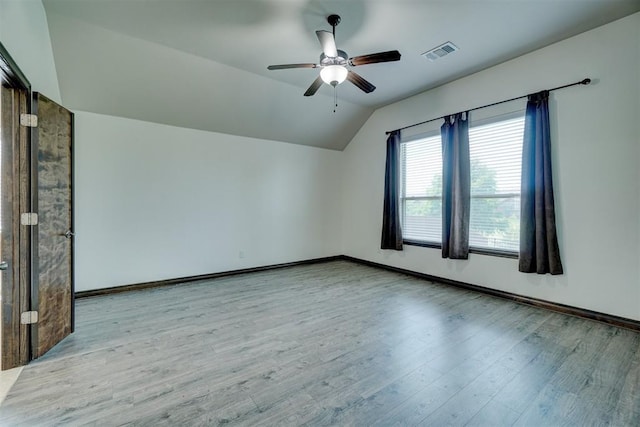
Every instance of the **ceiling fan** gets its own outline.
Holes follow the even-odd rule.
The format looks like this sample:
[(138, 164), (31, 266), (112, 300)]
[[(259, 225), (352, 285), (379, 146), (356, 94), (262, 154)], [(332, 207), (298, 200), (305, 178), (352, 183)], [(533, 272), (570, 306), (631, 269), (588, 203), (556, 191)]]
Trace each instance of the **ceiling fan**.
[(315, 94), (323, 82), (335, 87), (343, 81), (347, 80), (366, 93), (374, 92), (375, 86), (353, 71), (348, 68), (352, 67), (376, 63), (396, 61), (400, 60), (401, 55), (399, 51), (395, 50), (364, 55), (349, 58), (345, 51), (337, 49), (335, 41), (335, 29), (341, 20), (339, 15), (331, 14), (326, 21), (334, 28), (332, 32), (321, 30), (315, 31), (323, 51), (320, 56), (320, 63), (307, 63), (272, 65), (268, 66), (268, 70), (278, 70), (296, 68), (320, 68), (320, 74), (303, 95), (310, 96)]

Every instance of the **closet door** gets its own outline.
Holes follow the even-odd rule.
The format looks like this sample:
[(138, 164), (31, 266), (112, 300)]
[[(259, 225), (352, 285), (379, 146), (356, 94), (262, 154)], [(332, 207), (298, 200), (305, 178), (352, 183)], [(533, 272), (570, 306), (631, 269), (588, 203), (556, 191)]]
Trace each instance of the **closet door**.
[(32, 179), (34, 183), (34, 205), (38, 214), (38, 222), (33, 243), (37, 250), (34, 255), (34, 267), (32, 293), (32, 307), (38, 311), (38, 321), (32, 327), (32, 357), (36, 358), (41, 356), (73, 331), (74, 301), (73, 262), (73, 242), (74, 238), (72, 210), (73, 150), (72, 146), (73, 126), (73, 113), (38, 93), (33, 93), (32, 111), (38, 116), (38, 125), (33, 130), (32, 138), (33, 150)]

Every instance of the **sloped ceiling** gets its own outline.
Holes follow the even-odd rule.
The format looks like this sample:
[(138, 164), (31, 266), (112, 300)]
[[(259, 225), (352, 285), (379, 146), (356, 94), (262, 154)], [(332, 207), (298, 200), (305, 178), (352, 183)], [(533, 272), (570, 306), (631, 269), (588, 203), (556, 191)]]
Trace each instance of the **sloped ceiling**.
[[(640, 0), (575, 0), (553, 1), (531, 0), (456, 0), (446, 1), (408, 0), (348, 0), (332, 1), (307, 0), (44, 0), (63, 103), (67, 108), (185, 127), (333, 149), (343, 149), (375, 109), (464, 76), (630, 14), (640, 10)], [(333, 13), (343, 16), (336, 32), (337, 46), (351, 56), (396, 49), (403, 55), (399, 62), (361, 66), (354, 70), (378, 87), (368, 95), (346, 82), (337, 87), (338, 106), (334, 114), (333, 88), (324, 84), (313, 98), (301, 96), (318, 74), (318, 69), (267, 71), (269, 64), (316, 62), (321, 51), (314, 32), (319, 29), (330, 29), (325, 17)], [(447, 41), (455, 43), (461, 50), (432, 63), (419, 54)]]

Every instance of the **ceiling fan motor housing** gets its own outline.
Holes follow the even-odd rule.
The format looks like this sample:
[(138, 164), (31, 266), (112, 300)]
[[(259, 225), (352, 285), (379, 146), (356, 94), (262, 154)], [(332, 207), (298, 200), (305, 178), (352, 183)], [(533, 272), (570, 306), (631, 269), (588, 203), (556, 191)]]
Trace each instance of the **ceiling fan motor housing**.
[(333, 65), (339, 65), (346, 66), (348, 62), (347, 60), (348, 56), (346, 52), (341, 50), (337, 50), (338, 56), (334, 57), (329, 57), (322, 53), (321, 52), (320, 59), (320, 65), (324, 66)]

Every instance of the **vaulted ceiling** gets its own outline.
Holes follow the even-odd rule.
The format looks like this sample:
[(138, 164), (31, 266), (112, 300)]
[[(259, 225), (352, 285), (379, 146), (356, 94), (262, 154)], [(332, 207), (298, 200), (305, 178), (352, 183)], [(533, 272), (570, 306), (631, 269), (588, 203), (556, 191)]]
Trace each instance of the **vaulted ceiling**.
[[(333, 149), (343, 149), (375, 109), (604, 24), (640, 10), (640, 1), (634, 0), (388, 0), (44, 0), (63, 104), (73, 109), (185, 127)], [(352, 56), (396, 49), (402, 53), (401, 61), (360, 66), (355, 70), (378, 88), (368, 95), (346, 82), (337, 87), (338, 106), (334, 114), (333, 88), (324, 84), (313, 98), (302, 95), (318, 74), (318, 69), (266, 70), (269, 64), (317, 62), (321, 50), (314, 30), (331, 30), (325, 18), (335, 12), (343, 17), (336, 30), (337, 46)], [(461, 50), (430, 63), (420, 54), (449, 40)]]

